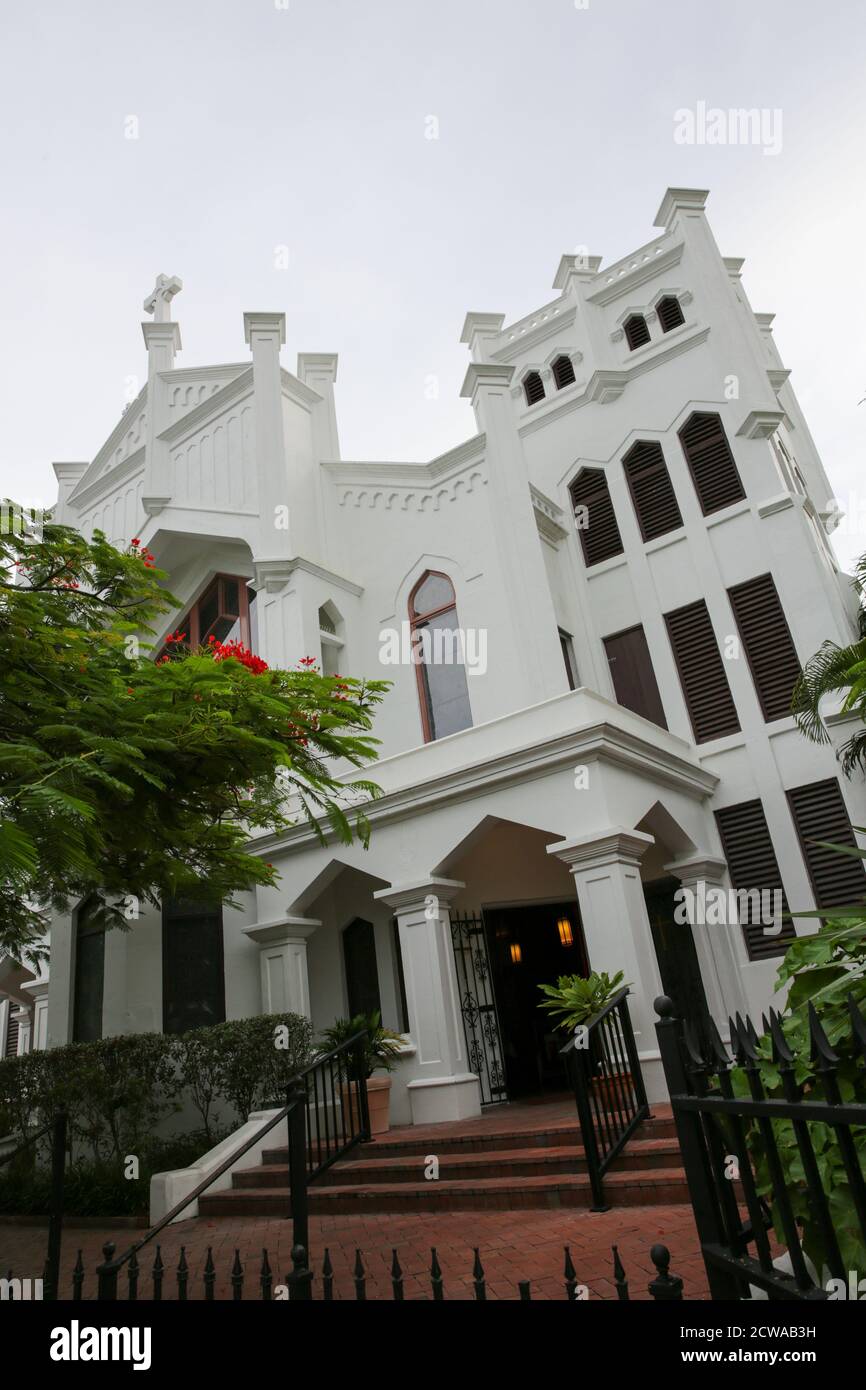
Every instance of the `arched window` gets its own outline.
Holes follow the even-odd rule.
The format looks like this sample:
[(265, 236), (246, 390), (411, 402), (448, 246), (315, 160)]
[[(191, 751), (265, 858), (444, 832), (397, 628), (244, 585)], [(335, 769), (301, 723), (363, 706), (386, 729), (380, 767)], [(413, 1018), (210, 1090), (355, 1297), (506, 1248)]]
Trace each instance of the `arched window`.
[(532, 405), (540, 401), (545, 398), (545, 388), (540, 374), (536, 371), (531, 371), (524, 379), (523, 383), (526, 400), (528, 405)]
[(580, 540), (586, 565), (590, 566), (623, 553), (623, 546), (605, 474), (601, 470), (585, 468), (574, 479), (569, 488), (576, 526)]
[(708, 515), (745, 498), (745, 492), (720, 417), (715, 414), (695, 412), (679, 431), (679, 436), (703, 514)]
[(685, 320), (679, 299), (675, 296), (666, 296), (655, 306), (661, 328), (663, 333), (666, 333), (674, 328), (683, 324)]
[(344, 645), (343, 628), (343, 621), (334, 604), (329, 601), (318, 609), (319, 630), (321, 651), (321, 666), (322, 674), (328, 677), (333, 677), (339, 674), (340, 661)]
[(97, 900), (91, 897), (80, 905), (75, 914), (73, 1014), (72, 1040), (76, 1042), (92, 1041), (102, 1039), (105, 954), (105, 931)]
[(647, 541), (682, 526), (682, 519), (661, 446), (656, 441), (637, 441), (623, 458), (623, 465), (643, 540)]
[(633, 350), (650, 342), (650, 334), (645, 318), (641, 315), (633, 315), (623, 324), (623, 330), (630, 350)]
[(555, 360), (552, 366), (552, 370), (556, 388), (560, 390), (576, 381), (574, 367), (571, 358), (566, 355), (562, 355)]
[(412, 659), (416, 668), (425, 742), (433, 741), (472, 726), (472, 720), (465, 666), (463, 635), (458, 623), (454, 588), (445, 574), (427, 571), (415, 587), (409, 601)]

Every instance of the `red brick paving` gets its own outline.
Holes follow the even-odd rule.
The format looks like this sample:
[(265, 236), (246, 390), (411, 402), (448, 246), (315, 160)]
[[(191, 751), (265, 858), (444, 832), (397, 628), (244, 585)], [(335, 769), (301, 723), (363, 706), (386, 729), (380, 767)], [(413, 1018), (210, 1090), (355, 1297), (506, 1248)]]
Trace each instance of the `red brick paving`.
[[(316, 1275), (315, 1295), (321, 1297), (320, 1271), (324, 1248), (329, 1248), (335, 1276), (335, 1298), (353, 1299), (352, 1273), (356, 1247), (361, 1248), (367, 1272), (367, 1298), (391, 1299), (390, 1269), (393, 1246), (399, 1250), (406, 1299), (430, 1298), (430, 1247), (435, 1245), (443, 1274), (446, 1299), (472, 1299), (473, 1246), (478, 1245), (490, 1299), (516, 1298), (518, 1280), (529, 1279), (534, 1299), (563, 1299), (563, 1246), (569, 1244), (578, 1279), (588, 1287), (590, 1298), (614, 1299), (611, 1245), (616, 1243), (629, 1280), (631, 1298), (648, 1298), (647, 1283), (655, 1272), (648, 1251), (659, 1241), (671, 1250), (671, 1270), (683, 1278), (688, 1299), (706, 1299), (709, 1293), (690, 1206), (617, 1207), (607, 1212), (522, 1210), (312, 1217), (310, 1221), (310, 1241)], [(267, 1248), (275, 1282), (281, 1282), (290, 1269), (291, 1223), (278, 1218), (238, 1218), (190, 1219), (164, 1231), (160, 1244), (168, 1275), (174, 1268), (183, 1244), (190, 1270), (189, 1297), (202, 1298), (202, 1272), (209, 1244), (217, 1269), (216, 1297), (231, 1298), (230, 1270), (237, 1247), (246, 1271), (245, 1297), (257, 1298), (262, 1247)], [(64, 1233), (61, 1285), (65, 1297), (70, 1295), (72, 1269), (80, 1247), (87, 1272), (84, 1297), (92, 1297), (103, 1243), (111, 1238), (123, 1252), (138, 1236), (130, 1230), (87, 1230), (68, 1227)], [(39, 1277), (45, 1256), (46, 1228), (2, 1226), (0, 1230), (0, 1272), (10, 1269), (21, 1277)], [(150, 1296), (149, 1270), (154, 1254), (152, 1244), (143, 1259), (142, 1297)], [(175, 1298), (174, 1279), (166, 1278), (164, 1297)]]

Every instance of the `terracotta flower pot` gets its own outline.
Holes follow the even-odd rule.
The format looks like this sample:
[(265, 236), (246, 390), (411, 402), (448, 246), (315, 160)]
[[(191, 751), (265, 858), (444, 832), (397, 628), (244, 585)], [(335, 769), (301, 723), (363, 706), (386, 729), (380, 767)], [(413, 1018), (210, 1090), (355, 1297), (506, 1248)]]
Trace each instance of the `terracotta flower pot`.
[[(390, 1103), (391, 1077), (387, 1075), (376, 1075), (367, 1079), (366, 1083), (368, 1110), (371, 1136), (387, 1132), (390, 1127)], [(350, 1119), (354, 1125), (359, 1122), (357, 1089), (354, 1084), (350, 1085), (343, 1084), (340, 1089), (343, 1111), (348, 1126)]]
[(618, 1110), (629, 1103), (633, 1095), (633, 1086), (631, 1072), (622, 1072), (616, 1077), (599, 1076), (593, 1079), (592, 1088), (600, 1103), (608, 1109)]

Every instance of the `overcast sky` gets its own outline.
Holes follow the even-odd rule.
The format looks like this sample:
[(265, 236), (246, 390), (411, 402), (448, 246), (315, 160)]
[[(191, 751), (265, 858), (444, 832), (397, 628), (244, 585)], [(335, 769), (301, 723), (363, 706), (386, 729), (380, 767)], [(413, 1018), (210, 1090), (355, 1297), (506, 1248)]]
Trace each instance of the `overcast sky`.
[[(457, 339), (467, 309), (503, 312), (510, 321), (554, 297), (551, 284), (561, 254), (582, 245), (612, 261), (657, 235), (652, 219), (668, 184), (710, 188), (709, 216), (723, 254), (745, 256), (744, 283), (756, 311), (776, 311), (775, 336), (843, 508), (857, 512), (836, 545), (845, 562), (866, 547), (866, 490), (861, 482), (866, 418), (864, 188), (866, 5), (854, 0), (587, 0), (402, 0), (81, 0), (3, 0), (0, 39), (3, 311), (0, 317), (0, 489), (32, 504), (54, 500), (52, 460), (91, 459), (118, 418), (131, 378), (145, 376), (142, 301), (160, 271), (184, 279), (172, 309), (183, 330), (181, 365), (247, 360), (241, 315), (247, 309), (282, 309), (288, 314), (284, 364), (293, 370), (297, 351), (339, 352), (338, 413), (344, 458), (430, 459), (475, 431), (470, 407), (458, 395), (468, 357)], [(677, 144), (675, 112), (701, 103), (720, 108), (758, 107), (782, 113), (782, 148)]]

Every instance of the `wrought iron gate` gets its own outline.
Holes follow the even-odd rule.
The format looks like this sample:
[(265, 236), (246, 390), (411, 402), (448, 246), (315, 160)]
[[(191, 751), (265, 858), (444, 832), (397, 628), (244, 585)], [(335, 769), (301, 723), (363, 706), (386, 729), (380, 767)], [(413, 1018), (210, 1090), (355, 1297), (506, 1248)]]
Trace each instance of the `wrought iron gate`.
[(482, 1106), (507, 1100), (506, 1081), (498, 1019), (496, 1010), (484, 922), (480, 915), (451, 916), (451, 928), (460, 1003), (469, 1069), (477, 1074), (480, 1081)]

